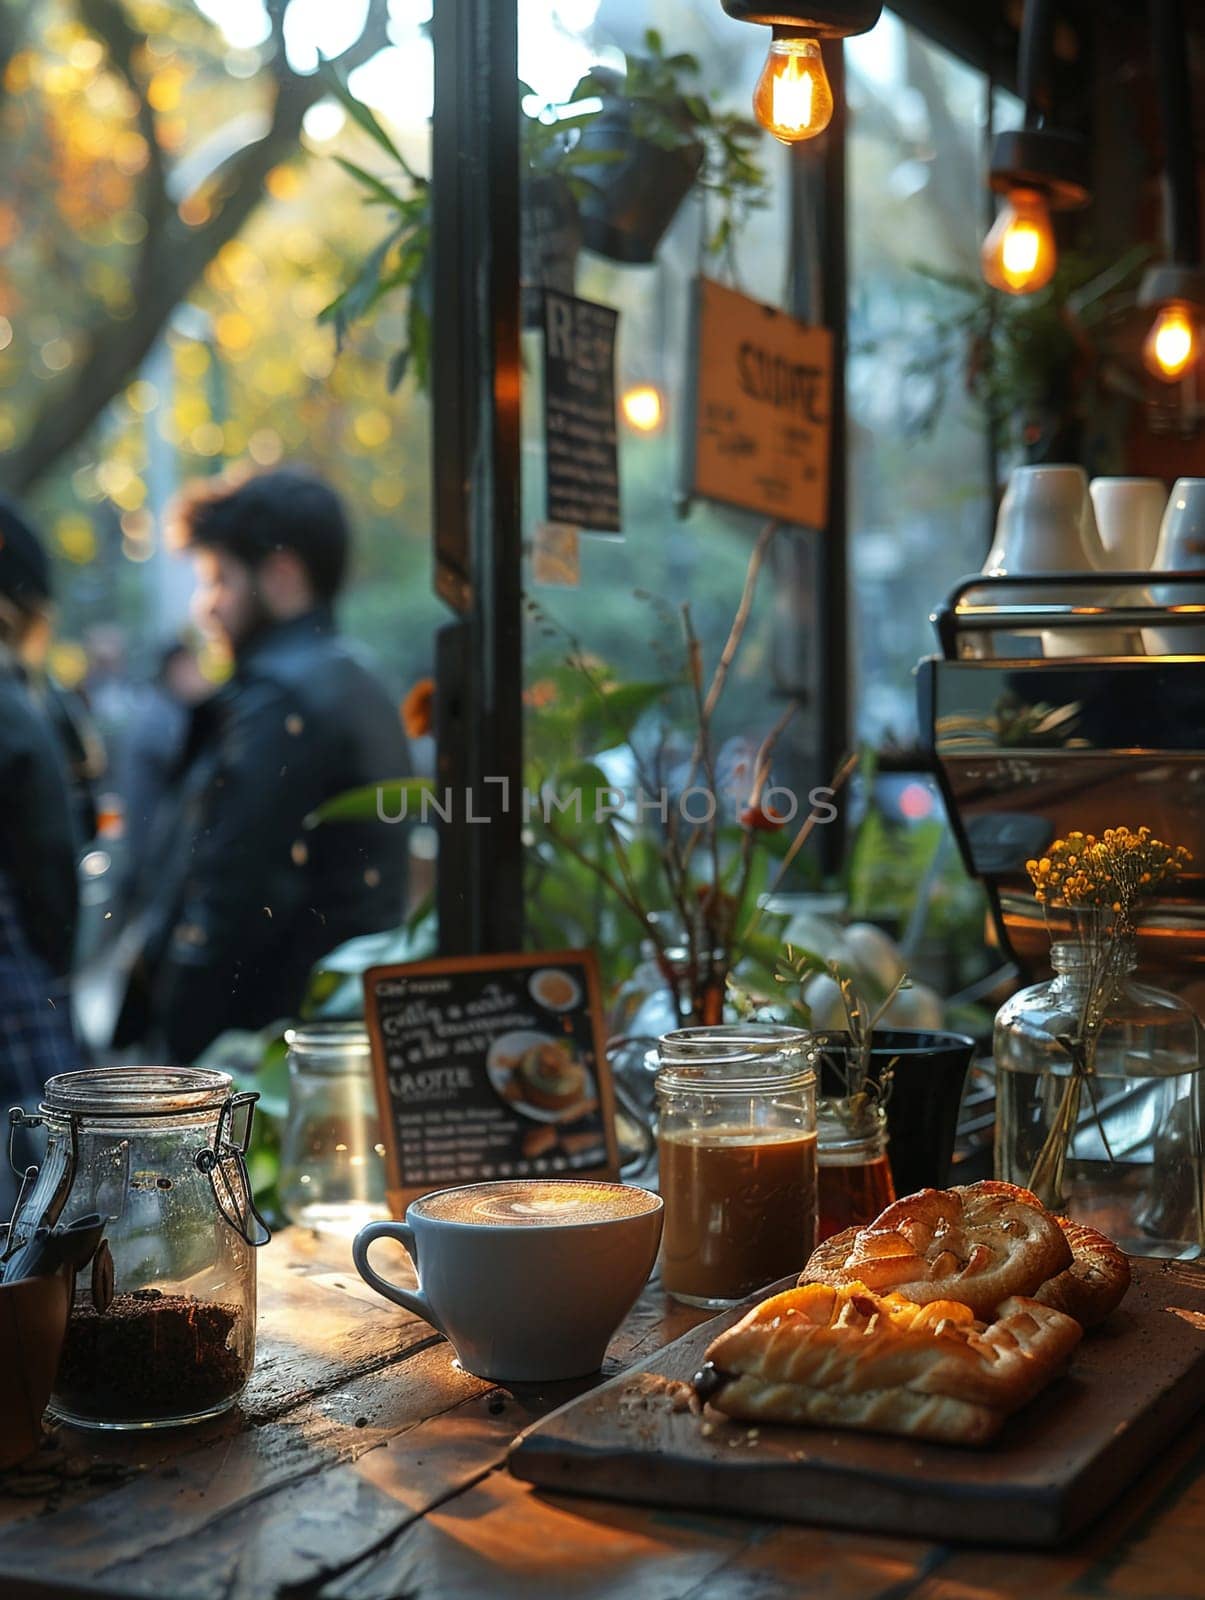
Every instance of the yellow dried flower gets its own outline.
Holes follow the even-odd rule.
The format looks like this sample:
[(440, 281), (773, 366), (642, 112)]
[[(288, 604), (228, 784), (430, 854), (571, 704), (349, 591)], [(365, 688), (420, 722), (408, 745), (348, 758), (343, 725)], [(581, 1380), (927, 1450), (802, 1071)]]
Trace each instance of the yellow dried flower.
[(1149, 827), (1141, 827), (1136, 832), (1122, 825), (1105, 830), (1101, 839), (1075, 831), (1056, 841), (1043, 856), (1026, 863), (1038, 903), (1061, 905), (1073, 910), (1107, 910), (1128, 926), (1133, 905), (1147, 892), (1172, 878), (1193, 858), (1184, 846), (1170, 846), (1154, 838)]

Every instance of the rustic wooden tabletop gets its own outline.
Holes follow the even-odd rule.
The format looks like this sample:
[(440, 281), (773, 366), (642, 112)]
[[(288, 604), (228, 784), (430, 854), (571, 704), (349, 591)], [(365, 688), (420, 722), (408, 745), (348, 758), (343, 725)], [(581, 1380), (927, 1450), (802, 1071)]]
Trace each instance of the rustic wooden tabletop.
[[(0, 1476), (0, 1593), (5, 1599), (108, 1595), (173, 1600), (626, 1600), (785, 1600), (806, 1595), (861, 1600), (990, 1600), (998, 1596), (1161, 1597), (1165, 1600), (1205, 1598), (1205, 1422), (1193, 1421), (1141, 1484), (1078, 1545), (1055, 1554), (989, 1550), (542, 1495), (510, 1477), (503, 1463), (514, 1434), (589, 1384), (503, 1390), (466, 1376), (452, 1365), (447, 1345), (429, 1327), (379, 1300), (356, 1277), (346, 1250), (291, 1231), (261, 1253), (260, 1338), (256, 1370), (241, 1409), (189, 1431), (104, 1438), (60, 1429), (34, 1461)], [(693, 1327), (703, 1315), (675, 1305), (652, 1286), (612, 1345), (606, 1376)]]

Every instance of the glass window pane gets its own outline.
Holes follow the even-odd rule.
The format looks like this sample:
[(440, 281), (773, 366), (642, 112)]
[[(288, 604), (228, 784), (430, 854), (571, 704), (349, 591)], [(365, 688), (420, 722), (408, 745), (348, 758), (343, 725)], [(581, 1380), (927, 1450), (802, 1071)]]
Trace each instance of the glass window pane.
[(987, 552), (992, 496), (989, 445), (982, 412), (966, 394), (961, 364), (971, 353), (959, 347), (948, 368), (935, 372), (928, 367), (935, 323), (950, 314), (951, 297), (935, 274), (977, 282), (979, 252), (990, 212), (985, 183), (988, 90), (986, 78), (886, 12), (875, 31), (847, 43), (849, 110), (849, 200), (850, 354), (848, 363), (851, 605), (858, 735), (867, 740), (912, 743), (917, 731), (912, 668), (934, 646), (927, 616), (959, 577), (979, 569)]
[[(620, 397), (647, 385), (661, 397), (659, 423), (645, 432), (620, 409), (619, 458), (623, 540), (583, 536), (580, 589), (534, 588), (539, 605), (601, 666), (624, 680), (682, 675), (680, 604), (689, 602), (709, 675), (719, 657), (740, 596), (746, 566), (763, 518), (699, 500), (683, 512), (679, 497), (689, 418), (692, 343), (689, 324), (693, 280), (701, 271), (775, 306), (789, 303), (789, 153), (764, 135), (754, 155), (767, 177), (764, 203), (738, 218), (730, 254), (709, 254), (706, 243), (722, 218), (720, 203), (697, 186), (680, 205), (650, 264), (619, 263), (586, 246), (577, 257), (571, 280), (579, 297), (619, 309), (617, 384)], [(654, 7), (631, 0), (519, 0), (520, 76), (536, 91), (532, 105), (571, 93), (581, 73), (595, 64), (623, 70), (625, 54), (643, 54), (647, 28), (658, 28), (667, 54), (690, 51), (700, 62), (696, 83), (713, 110), (750, 117), (753, 88), (769, 45), (769, 31), (732, 21), (713, 0), (666, 0)], [(727, 770), (750, 765), (758, 744), (792, 696), (808, 697), (781, 747), (782, 772), (805, 806), (808, 789), (828, 776), (815, 774), (818, 664), (813, 610), (815, 535), (788, 534), (761, 584), (745, 643), (731, 674), (715, 729)], [(599, 947), (607, 980), (625, 977), (635, 964), (639, 929), (619, 925), (601, 909), (605, 897), (578, 892), (568, 897), (552, 871), (535, 880), (529, 906), (533, 937), (581, 937)], [(550, 753), (542, 731), (553, 710), (551, 672), (566, 645), (533, 625), (528, 632), (529, 753), (534, 761), (568, 754), (567, 737), (583, 757), (599, 754), (587, 717), (591, 697), (578, 691), (577, 727), (555, 723), (561, 743)], [(541, 332), (535, 326), (524, 334), (524, 528), (530, 537), (545, 514)], [(650, 761), (674, 781), (688, 763), (695, 725), (687, 694), (680, 691), (658, 727), (644, 727)], [(604, 756), (612, 782), (642, 786), (627, 757)], [(657, 820), (652, 811), (645, 818), (650, 836)]]

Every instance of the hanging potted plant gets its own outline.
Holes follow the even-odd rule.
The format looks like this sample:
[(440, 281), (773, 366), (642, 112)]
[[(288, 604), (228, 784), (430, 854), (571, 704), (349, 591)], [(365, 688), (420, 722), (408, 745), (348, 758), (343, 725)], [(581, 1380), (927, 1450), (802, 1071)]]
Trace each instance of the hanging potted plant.
[(723, 208), (722, 219), (709, 241), (709, 248), (720, 249), (730, 241), (740, 213), (765, 202), (765, 178), (752, 153), (761, 136), (756, 124), (733, 113), (715, 113), (697, 86), (700, 67), (696, 57), (685, 52), (666, 56), (660, 34), (651, 29), (644, 34), (644, 54), (629, 54), (624, 75), (598, 67), (579, 82), (572, 100), (600, 99), (601, 110), (580, 132), (579, 149), (608, 158), (580, 200), (583, 242), (590, 249), (620, 263), (649, 264), (687, 194), (697, 185), (719, 197)]

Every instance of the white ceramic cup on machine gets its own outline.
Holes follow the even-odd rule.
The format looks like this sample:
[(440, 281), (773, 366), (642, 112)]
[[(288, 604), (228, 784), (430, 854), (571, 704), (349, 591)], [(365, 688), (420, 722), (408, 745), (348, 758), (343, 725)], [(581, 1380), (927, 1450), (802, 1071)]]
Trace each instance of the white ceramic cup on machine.
[[(1075, 465), (1025, 466), (1013, 471), (999, 513), (996, 538), (983, 573), (1014, 575), (1090, 572), (1110, 565), (1098, 529), (1086, 472)], [(1105, 627), (1042, 630), (1042, 654), (1052, 658), (1129, 655), (1137, 652), (1139, 640), (1136, 632)], [(1115, 594), (1078, 589), (1063, 592), (1046, 585), (1042, 589), (1014, 591), (1007, 597), (1019, 603), (1058, 602), (1100, 604), (1120, 598)]]
[(1104, 555), (1104, 565), (1114, 570), (1133, 572), (1149, 571), (1155, 561), (1162, 521), (1168, 504), (1166, 488), (1161, 480), (1150, 478), (1103, 477), (1093, 480), (1090, 491)]
[[(1202, 588), (1151, 584), (1151, 598), (1159, 605), (1205, 605), (1205, 478), (1181, 478), (1175, 484), (1164, 515), (1153, 565), (1154, 573), (1202, 571)], [(1185, 626), (1143, 629), (1145, 649), (1148, 655), (1205, 654), (1205, 627)]]
[(1078, 466), (1021, 466), (1012, 473), (998, 513), (995, 542), (983, 572), (992, 575), (1036, 574), (1093, 570), (1092, 547), (1096, 532), (1093, 522), (1089, 538), (1085, 508), (1090, 504), (1086, 474)]

